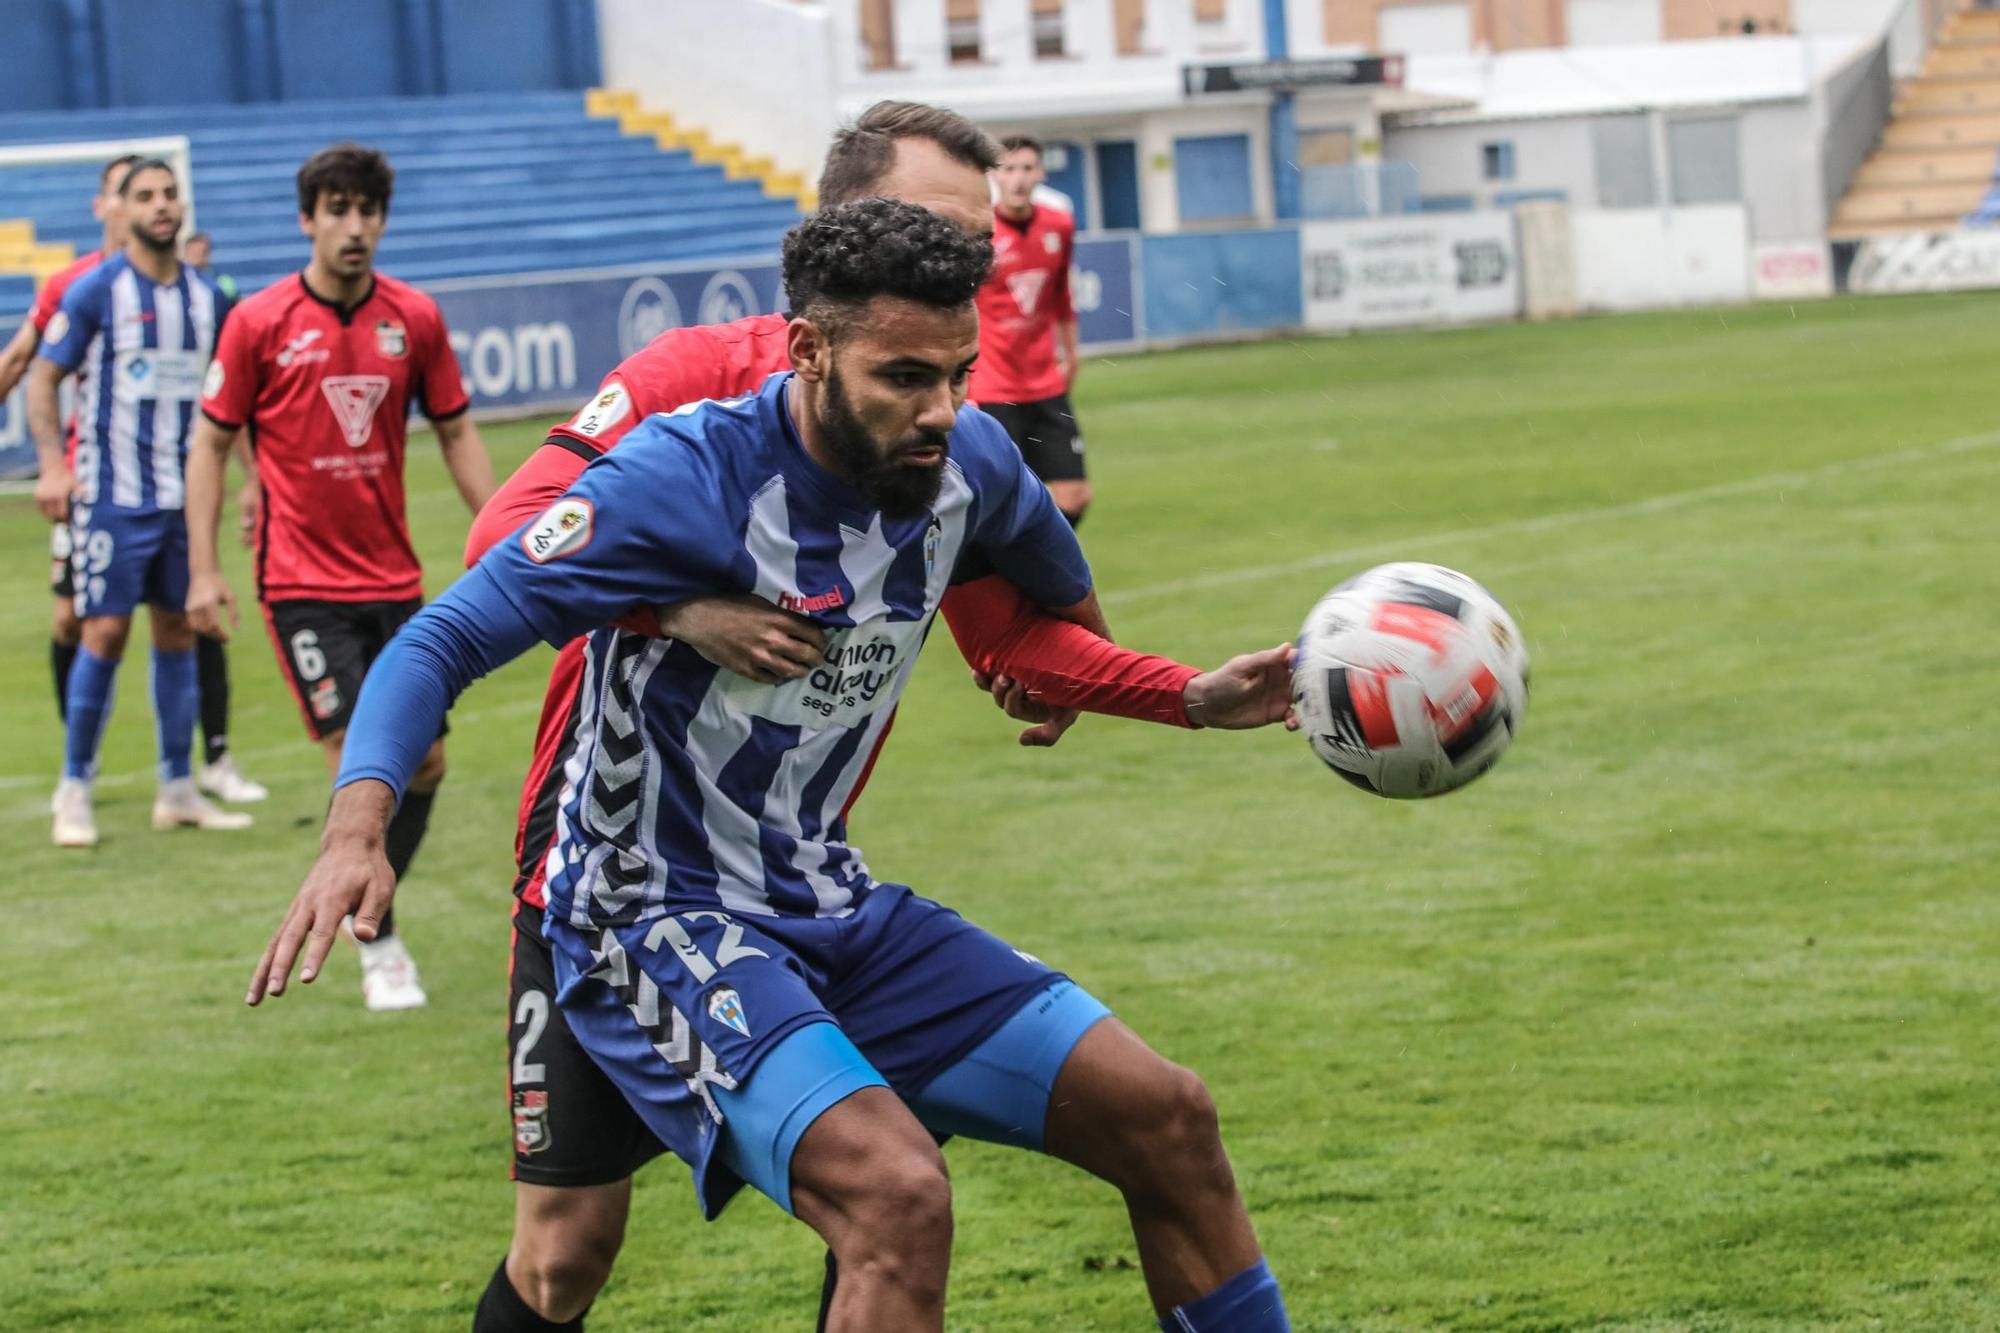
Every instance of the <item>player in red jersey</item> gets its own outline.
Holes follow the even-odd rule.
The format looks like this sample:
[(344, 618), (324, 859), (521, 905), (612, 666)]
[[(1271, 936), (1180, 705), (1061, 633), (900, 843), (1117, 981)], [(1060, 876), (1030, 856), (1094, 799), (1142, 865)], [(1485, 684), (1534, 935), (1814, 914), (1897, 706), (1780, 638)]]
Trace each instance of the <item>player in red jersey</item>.
[[(512, 1026), (510, 1081), (515, 1131), (516, 1222), (511, 1249), (480, 1300), (474, 1333), (575, 1328), (608, 1275), (623, 1239), (633, 1172), (663, 1148), (578, 1044), (553, 1000), (553, 965), (541, 931), (542, 873), (572, 731), (583, 653), (574, 643), (559, 653), (538, 730), (517, 833), (516, 914), (510, 994)], [(1240, 657), (1213, 673), (1117, 648), (1094, 615), (1085, 626), (1036, 609), (1006, 580), (991, 574), (959, 582), (945, 598), (944, 614), (978, 679), (1012, 715), (1035, 724), (1020, 737), (1026, 744), (1053, 745), (1081, 708), (1179, 725), (1251, 726), (1280, 718), (1288, 702), (1289, 672), (1284, 648)], [(595, 459), (650, 413), (754, 390), (770, 373), (787, 368), (787, 317), (773, 314), (725, 325), (668, 331), (617, 367), (573, 419), (558, 427), (479, 515), (468, 541), (468, 563), (543, 511)], [(819, 186), (824, 205), (880, 194), (915, 201), (982, 234), (992, 225), (986, 174), (999, 155), (985, 135), (954, 113), (908, 103), (882, 103), (835, 139)], [(765, 681), (797, 677), (818, 663), (822, 644), (815, 627), (756, 598), (703, 599), (660, 610), (658, 627), (728, 669)]]
[(1071, 214), (1033, 201), (1034, 190), (1045, 180), (1042, 145), (1031, 136), (1015, 135), (1001, 140), (1002, 162), (995, 174), (999, 197), (994, 207), (994, 267), (978, 297), (980, 355), (967, 396), (1004, 425), (1033, 472), (1046, 483), (1056, 504), (1074, 526), (1080, 522), (1092, 498), (1085, 470), (1084, 447), (1069, 396), (1079, 368), (1077, 319), (1069, 290), (1075, 227)]
[[(312, 240), (311, 258), (303, 273), (276, 283), (237, 306), (221, 338), (204, 390), (203, 411), (186, 469), (191, 575), (188, 610), (197, 628), (223, 634), (236, 617), (234, 595), (218, 566), (217, 542), (224, 460), (247, 425), (264, 498), (257, 535), (256, 591), (284, 673), (333, 773), (338, 769), (345, 729), (368, 666), (422, 602), (422, 573), (405, 517), (405, 426), (413, 402), (432, 420), (449, 471), (468, 507), (476, 513), (495, 489), (489, 458), (467, 414), (469, 401), (435, 301), (372, 268), (386, 221), (394, 175), (381, 153), (345, 143), (312, 156), (297, 174), (301, 229)], [(375, 932), (356, 931), (369, 1009), (417, 1007), (426, 1001), (407, 948), (386, 919)], [(428, 754), (389, 832), (390, 855), (400, 878), (420, 844), (446, 763), (441, 735)]]
[[(100, 247), (82, 255), (44, 281), (26, 319), (0, 354), (0, 401), (10, 395), (30, 364), (70, 284), (124, 246), (125, 223), (116, 186), (126, 170), (141, 158), (128, 152), (111, 160), (103, 169), (91, 209), (102, 228)], [(75, 610), (70, 528), (65, 518), (75, 477), (66, 468), (48, 472), (37, 479), (36, 500), (44, 515), (52, 520), (50, 585), (54, 600), (51, 639), (51, 662), (59, 719), (67, 720), (68, 679), (83, 633)], [(204, 761), (195, 771), (195, 783), (201, 792), (230, 802), (264, 800), (268, 790), (240, 774), (228, 749), (229, 688), (226, 655), (219, 641), (198, 634), (196, 641), (200, 723), (204, 741)], [(74, 458), (75, 430), (73, 419), (68, 428), (65, 463)], [(245, 487), (244, 503), (254, 504), (255, 482)], [(74, 376), (79, 390), (89, 369), (80, 365)]]

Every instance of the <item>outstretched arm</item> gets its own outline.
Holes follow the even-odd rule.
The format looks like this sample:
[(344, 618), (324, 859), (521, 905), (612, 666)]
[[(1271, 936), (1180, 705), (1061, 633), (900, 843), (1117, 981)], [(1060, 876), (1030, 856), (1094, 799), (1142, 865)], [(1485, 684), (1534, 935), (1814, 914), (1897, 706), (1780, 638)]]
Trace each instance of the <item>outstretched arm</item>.
[(24, 320), (4, 349), (0, 349), (0, 400), (11, 394), (30, 364), (39, 345), (40, 339), (39, 331), (31, 320)]
[(385, 831), (406, 786), (439, 730), (449, 705), (473, 680), (525, 652), (540, 636), (484, 567), (471, 571), (396, 634), (369, 671), (369, 682), (349, 727), (319, 857), (254, 970), (246, 996), (248, 1005), (283, 993), (295, 961), (300, 963), (300, 981), (309, 984), (317, 975), (344, 917), (353, 914), (356, 938), (373, 939), (397, 887), (384, 848)]

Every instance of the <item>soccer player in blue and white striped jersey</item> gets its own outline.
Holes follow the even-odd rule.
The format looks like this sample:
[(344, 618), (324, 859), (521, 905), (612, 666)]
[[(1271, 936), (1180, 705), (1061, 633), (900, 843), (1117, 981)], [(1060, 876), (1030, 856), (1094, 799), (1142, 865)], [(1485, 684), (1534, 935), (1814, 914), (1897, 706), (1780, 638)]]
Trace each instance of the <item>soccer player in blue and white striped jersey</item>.
[(188, 826), (223, 830), (248, 827), (249, 816), (218, 810), (197, 792), (192, 775), (192, 737), (198, 698), (195, 639), (184, 612), (188, 575), (182, 468), (203, 382), (229, 303), (212, 282), (178, 260), (177, 248), (184, 212), (174, 171), (164, 160), (142, 159), (127, 168), (118, 188), (128, 231), (124, 249), (73, 283), (47, 328), (28, 382), (28, 421), (45, 472), (62, 471), (63, 449), (57, 391), (64, 376), (85, 369), (76, 410), (75, 478), (69, 513), (76, 606), (84, 637), (70, 676), (64, 770), (54, 804), (54, 840), (59, 846), (88, 847), (98, 841), (90, 785), (133, 612), (142, 601), (151, 607), (153, 634), (152, 691), (159, 741), (160, 785), (152, 814), (155, 829)]
[[(383, 846), (389, 816), (452, 697), (474, 679), (534, 645), (587, 635), (585, 685), (548, 865), (546, 924), (562, 1010), (575, 1036), (658, 1138), (692, 1167), (698, 1202), (711, 1217), (746, 1183), (818, 1230), (839, 1261), (827, 1330), (941, 1330), (951, 1234), (950, 1189), (932, 1134), (959, 1134), (1048, 1152), (1107, 1180), (1124, 1193), (1156, 1317), (1182, 1333), (1279, 1333), (1289, 1325), (1221, 1146), (1212, 1103), (1197, 1076), (1162, 1059), (1070, 978), (903, 885), (878, 878), (848, 839), (844, 812), (951, 582), (995, 569), (1043, 607), (1082, 618), (1096, 611), (1091, 577), (1071, 528), (997, 421), (963, 403), (979, 333), (973, 298), (990, 265), (989, 243), (912, 203), (872, 198), (824, 210), (795, 229), (784, 247), (790, 364), (754, 394), (652, 416), (405, 628), (375, 662), (348, 734), (321, 857), (253, 977), (250, 1002), (280, 992), (302, 945), (309, 982), (348, 912), (363, 936), (394, 894)], [(808, 619), (825, 637), (817, 667), (777, 682), (738, 677), (656, 632), (655, 607), (718, 594), (753, 594)], [(1290, 674), (1280, 650), (1264, 694), (1263, 722), (1285, 717)]]

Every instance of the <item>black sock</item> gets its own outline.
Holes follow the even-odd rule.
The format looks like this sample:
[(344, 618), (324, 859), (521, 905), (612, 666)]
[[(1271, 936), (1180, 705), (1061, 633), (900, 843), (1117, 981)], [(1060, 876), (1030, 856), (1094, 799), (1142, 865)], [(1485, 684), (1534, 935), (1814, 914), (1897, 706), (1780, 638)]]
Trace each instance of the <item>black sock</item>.
[[(385, 844), (386, 856), (400, 888), (427, 828), (436, 792), (408, 790), (386, 831)], [(377, 935), (377, 939), (383, 939), (394, 933), (393, 909), (384, 914)]]
[(426, 831), (436, 795), (435, 791), (407, 790), (386, 831), (385, 853), (399, 885), (405, 877)]
[(201, 634), (196, 634), (196, 651), (200, 706), (199, 719), (204, 742), (205, 763), (214, 764), (228, 752), (229, 688), (226, 652), (222, 642)]
[(79, 644), (65, 644), (51, 637), (51, 660), (59, 718), (66, 722), (67, 716), (67, 694), (69, 675), (79, 649)]
[(504, 1258), (481, 1297), (475, 1311), (472, 1333), (583, 1333), (584, 1315), (563, 1323), (552, 1322), (534, 1311), (513, 1287), (508, 1277)]
[(825, 1273), (821, 1301), (814, 1333), (826, 1333), (827, 1325), (838, 1279), (837, 1266), (834, 1253), (829, 1248), (825, 1257)]

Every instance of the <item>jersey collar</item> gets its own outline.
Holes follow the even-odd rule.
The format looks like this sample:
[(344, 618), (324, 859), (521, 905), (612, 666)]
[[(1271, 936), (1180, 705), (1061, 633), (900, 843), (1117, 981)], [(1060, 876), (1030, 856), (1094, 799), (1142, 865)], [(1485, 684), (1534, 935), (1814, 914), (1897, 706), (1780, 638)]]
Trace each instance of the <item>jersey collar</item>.
[(358, 311), (367, 305), (376, 293), (377, 283), (375, 275), (371, 272), (368, 288), (359, 299), (350, 306), (345, 306), (321, 295), (312, 288), (303, 270), (297, 276), (300, 287), (312, 300), (333, 312), (343, 325), (349, 325)]

